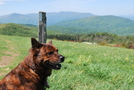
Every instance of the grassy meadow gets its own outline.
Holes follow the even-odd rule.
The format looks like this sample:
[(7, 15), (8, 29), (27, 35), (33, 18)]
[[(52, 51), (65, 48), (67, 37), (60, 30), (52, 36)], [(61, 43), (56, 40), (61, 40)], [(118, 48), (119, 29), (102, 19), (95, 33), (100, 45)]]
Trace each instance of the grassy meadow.
[[(63, 41), (53, 40), (53, 44), (57, 47), (59, 48), (59, 53), (60, 53), (66, 57), (65, 61), (66, 62), (62, 63), (62, 67), (61, 70), (53, 70), (53, 74), (49, 77), (49, 82), (50, 88), (47, 90), (134, 90), (134, 50), (130, 49), (103, 46), (95, 45), (91, 45), (83, 43), (69, 42)], [(10, 36), (6, 36), (0, 35), (0, 64), (3, 60), (5, 56), (6, 59), (8, 57), (9, 61), (6, 60), (6, 66), (0, 66), (0, 79), (5, 75), (12, 69), (17, 66), (19, 62), (21, 62), (28, 53), (29, 48), (31, 47), (30, 44), (30, 38), (24, 37)]]

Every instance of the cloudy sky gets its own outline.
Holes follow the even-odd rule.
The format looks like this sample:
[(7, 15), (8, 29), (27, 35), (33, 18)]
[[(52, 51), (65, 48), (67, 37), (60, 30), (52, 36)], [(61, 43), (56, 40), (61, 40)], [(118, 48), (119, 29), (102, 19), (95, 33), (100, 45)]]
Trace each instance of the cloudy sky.
[(39, 11), (50, 12), (70, 11), (76, 12), (87, 13), (91, 13), (97, 15), (134, 15), (134, 0), (0, 0), (0, 16), (9, 14), (14, 13), (26, 14), (31, 13), (38, 13)]

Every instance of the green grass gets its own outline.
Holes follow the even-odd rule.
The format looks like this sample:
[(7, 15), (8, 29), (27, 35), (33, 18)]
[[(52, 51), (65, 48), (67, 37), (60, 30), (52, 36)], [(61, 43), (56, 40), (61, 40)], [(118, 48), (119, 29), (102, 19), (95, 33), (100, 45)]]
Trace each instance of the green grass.
[(0, 54), (1, 52), (0, 56), (0, 60), (1, 60), (1, 56), (2, 57), (4, 53), (2, 52), (5, 52), (7, 50), (7, 46), (5, 41), (1, 40), (0, 41)]
[[(11, 69), (15, 68), (24, 58), (27, 54), (28, 52), (28, 48), (30, 48), (30, 38), (24, 38), (15, 36), (11, 37), (12, 36), (6, 36), (0, 35), (0, 62), (2, 59), (2, 57), (5, 57), (4, 59), (7, 57), (5, 56), (9, 56), (12, 58), (10, 59), (9, 60), (9, 61), (6, 62), (10, 64), (5, 67), (0, 67), (0, 77), (1, 79), (4, 75), (4, 73), (7, 74), (10, 70), (11, 72)], [(7, 53), (10, 52), (14, 54), (12, 55)], [(11, 60), (12, 59), (13, 56), (13, 60)]]
[[(70, 42), (53, 40), (53, 44), (59, 48), (59, 53), (60, 53), (66, 57), (65, 61), (62, 65), (62, 69), (57, 71), (58, 70), (53, 70), (53, 72), (48, 81), (49, 81), (50, 88), (47, 90), (134, 90), (134, 50), (122, 48), (111, 47), (95, 45), (92, 45), (81, 43)], [(0, 48), (0, 55), (2, 55), (4, 50), (11, 50), (6, 47), (9, 45), (3, 40), (10, 40), (11, 42), (11, 46), (14, 47), (14, 53), (20, 54), (16, 57), (15, 57), (11, 64), (7, 66), (8, 68), (12, 69), (17, 66), (19, 62), (23, 60), (23, 59), (27, 54), (30, 47), (30, 38), (18, 37), (0, 36), (0, 43), (3, 42), (6, 44), (0, 44), (0, 47), (2, 46), (7, 48), (2, 49)], [(0, 68), (0, 70), (4, 70), (2, 71), (3, 73), (5, 68)], [(0, 76), (1, 79), (4, 76)], [(1, 38), (5, 38), (1, 40)]]

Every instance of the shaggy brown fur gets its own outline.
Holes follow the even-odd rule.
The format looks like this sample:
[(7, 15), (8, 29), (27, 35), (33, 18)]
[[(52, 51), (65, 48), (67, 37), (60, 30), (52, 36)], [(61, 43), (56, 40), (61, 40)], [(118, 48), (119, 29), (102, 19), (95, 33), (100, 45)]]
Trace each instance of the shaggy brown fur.
[(51, 73), (52, 69), (59, 70), (61, 68), (61, 64), (60, 63), (64, 61), (64, 56), (63, 56), (58, 53), (58, 49), (54, 46), (53, 46), (51, 41), (47, 44), (43, 44), (39, 43), (36, 39), (32, 38), (31, 39), (32, 47), (29, 51), (29, 52), (28, 56), (24, 59), (24, 61), (19, 64), (19, 65), (3, 78), (0, 82), (0, 90), (45, 90), (44, 86), (45, 87), (49, 88), (49, 85), (47, 83), (47, 77), (51, 75)]

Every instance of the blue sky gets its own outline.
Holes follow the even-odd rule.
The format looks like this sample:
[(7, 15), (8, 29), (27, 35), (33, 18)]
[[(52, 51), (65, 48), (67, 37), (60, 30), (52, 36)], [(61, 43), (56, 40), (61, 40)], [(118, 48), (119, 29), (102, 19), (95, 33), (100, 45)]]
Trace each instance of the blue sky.
[(50, 12), (70, 11), (76, 12), (87, 13), (91, 13), (97, 15), (134, 15), (134, 0), (0, 0), (0, 16), (9, 14), (14, 13), (26, 14), (31, 13), (38, 13), (39, 11)]

